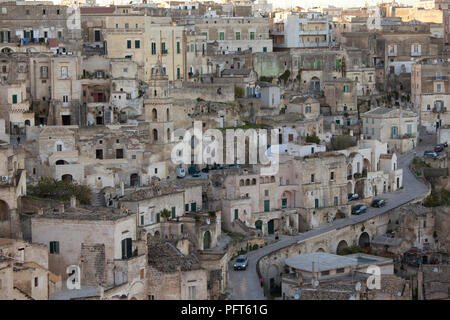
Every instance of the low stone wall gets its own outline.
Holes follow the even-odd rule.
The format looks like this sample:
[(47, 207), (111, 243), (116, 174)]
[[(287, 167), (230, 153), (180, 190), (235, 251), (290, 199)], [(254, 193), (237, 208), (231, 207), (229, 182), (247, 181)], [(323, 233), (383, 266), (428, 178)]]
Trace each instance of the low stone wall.
[[(206, 101), (225, 102), (233, 102), (235, 98), (234, 95), (234, 86), (227, 85), (223, 84), (210, 84), (206, 86), (188, 86), (181, 88), (177, 88), (171, 89), (171, 96), (177, 99), (197, 100), (198, 98), (202, 99)], [(216, 93), (219, 88), (220, 90), (220, 94)]]

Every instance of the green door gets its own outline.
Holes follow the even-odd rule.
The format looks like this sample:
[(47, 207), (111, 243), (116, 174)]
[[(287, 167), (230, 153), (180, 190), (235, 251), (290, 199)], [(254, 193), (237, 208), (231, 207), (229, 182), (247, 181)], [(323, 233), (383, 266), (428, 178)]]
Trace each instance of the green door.
[(189, 210), (189, 204), (185, 204), (185, 212), (188, 212)]
[(287, 200), (288, 199), (284, 198), (282, 200), (282, 208), (286, 208), (287, 206)]
[(126, 259), (131, 258), (132, 254), (132, 239), (130, 238), (126, 238), (121, 241), (122, 249), (122, 259)]
[(191, 203), (191, 210), (192, 212), (196, 212), (196, 203), (194, 202), (195, 203)]
[(264, 212), (269, 212), (270, 210), (270, 200), (264, 200)]
[(319, 199), (315, 199), (315, 208), (319, 208)]
[(274, 220), (270, 220), (268, 223), (268, 234), (274, 234)]
[(238, 220), (238, 209), (235, 209), (234, 212), (234, 220)]
[(262, 230), (262, 224), (263, 224), (261, 220), (257, 220), (255, 223), (255, 228), (259, 230)]
[(173, 207), (171, 208), (172, 218), (174, 218), (176, 217), (176, 207)]

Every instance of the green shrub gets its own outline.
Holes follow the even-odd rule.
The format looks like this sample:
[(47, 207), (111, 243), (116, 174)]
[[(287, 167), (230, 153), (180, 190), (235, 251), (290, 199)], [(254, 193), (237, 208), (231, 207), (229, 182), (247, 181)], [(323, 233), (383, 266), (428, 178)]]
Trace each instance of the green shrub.
[(433, 207), (450, 205), (450, 192), (445, 189), (440, 189), (442, 190), (433, 190), (429, 196), (425, 199), (424, 204), (425, 207)]
[(235, 85), (235, 99), (242, 98), (244, 97), (245, 93), (244, 89)]
[(320, 144), (320, 138), (315, 135), (308, 135), (306, 138), (306, 142), (309, 143), (313, 143)]
[(88, 186), (84, 185), (80, 185), (73, 181), (57, 180), (52, 178), (46, 177), (42, 177), (39, 181), (36, 186), (28, 186), (28, 194), (36, 197), (56, 200), (65, 201), (69, 201), (72, 196), (75, 196), (78, 201), (82, 204), (90, 204), (92, 200), (92, 191)]

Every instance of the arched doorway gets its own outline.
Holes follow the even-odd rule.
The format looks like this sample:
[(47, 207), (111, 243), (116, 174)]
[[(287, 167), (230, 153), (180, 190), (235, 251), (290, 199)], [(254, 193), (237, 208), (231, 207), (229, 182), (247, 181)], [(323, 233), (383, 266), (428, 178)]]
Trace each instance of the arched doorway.
[(324, 252), (326, 251), (322, 248), (320, 248), (315, 251), (317, 252)]
[(268, 224), (268, 233), (269, 235), (274, 234), (274, 221), (273, 219), (269, 221)]
[(68, 164), (68, 162), (64, 160), (57, 160), (55, 163), (55, 165), (64, 165)]
[(153, 121), (157, 121), (157, 110), (154, 108), (152, 111), (152, 119)]
[(273, 295), (273, 294), (278, 292), (281, 289), (279, 284), (280, 282), (279, 280), (280, 276), (279, 269), (277, 265), (271, 265), (268, 270), (269, 290), (270, 294)]
[(262, 220), (257, 220), (255, 223), (255, 228), (259, 230), (262, 230), (262, 226), (263, 224)]
[(26, 126), (30, 126), (31, 124), (30, 120), (25, 120), (25, 124)]
[(154, 236), (156, 238), (160, 238), (160, 232), (159, 231), (155, 231)]
[(62, 181), (71, 182), (73, 181), (73, 178), (71, 174), (66, 174), (62, 175), (61, 179)]
[(9, 207), (7, 203), (5, 201), (1, 200), (0, 201), (0, 222), (9, 220)]
[(347, 248), (348, 246), (347, 242), (345, 240), (341, 240), (338, 244), (336, 251), (337, 254), (341, 253), (343, 249)]
[(364, 187), (364, 179), (361, 179), (356, 182), (354, 190), (355, 190), (355, 194), (356, 193), (359, 195), (360, 199), (364, 199), (365, 198)]
[(358, 241), (358, 245), (361, 247), (366, 247), (370, 246), (370, 237), (368, 233), (367, 232), (363, 232), (360, 236)]
[(203, 236), (203, 249), (209, 249), (211, 245), (211, 236), (210, 231), (206, 231)]
[(310, 91), (320, 91), (320, 79), (316, 77), (312, 77), (310, 83)]
[(139, 182), (139, 175), (136, 173), (130, 175), (130, 186), (138, 186)]

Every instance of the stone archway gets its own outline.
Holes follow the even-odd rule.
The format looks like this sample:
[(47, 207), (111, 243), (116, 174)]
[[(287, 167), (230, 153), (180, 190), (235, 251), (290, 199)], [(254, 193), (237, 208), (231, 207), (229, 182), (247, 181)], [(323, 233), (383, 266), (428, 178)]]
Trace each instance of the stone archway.
[(139, 184), (139, 175), (136, 173), (130, 175), (130, 186), (138, 186)]
[(278, 265), (272, 264), (269, 268), (267, 272), (267, 280), (268, 288), (267, 286), (268, 291), (271, 295), (277, 292), (280, 288), (280, 273)]
[(341, 240), (338, 244), (336, 249), (336, 253), (339, 254), (344, 249), (348, 247), (348, 244), (346, 240)]
[(156, 238), (160, 238), (160, 232), (159, 231), (155, 231), (154, 236)]
[(211, 245), (211, 235), (210, 231), (206, 231), (203, 236), (203, 249), (210, 249)]
[(70, 174), (65, 174), (61, 176), (61, 179), (62, 181), (71, 182), (73, 181), (73, 176)]
[(356, 192), (362, 200), (363, 199), (365, 198), (364, 185), (364, 179), (361, 179), (356, 182), (354, 190), (355, 190), (355, 194)]
[(325, 253), (325, 250), (324, 249), (320, 247), (321, 248), (319, 248), (314, 252), (321, 252)]
[(368, 233), (367, 232), (363, 232), (359, 237), (358, 241), (358, 245), (361, 247), (369, 247), (370, 245), (370, 237)]

